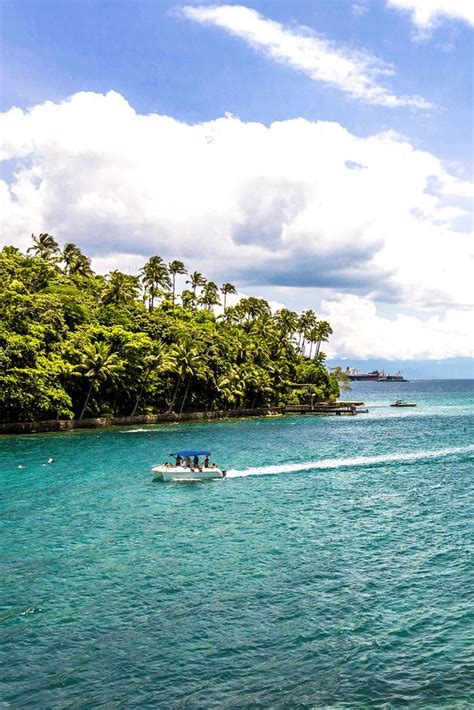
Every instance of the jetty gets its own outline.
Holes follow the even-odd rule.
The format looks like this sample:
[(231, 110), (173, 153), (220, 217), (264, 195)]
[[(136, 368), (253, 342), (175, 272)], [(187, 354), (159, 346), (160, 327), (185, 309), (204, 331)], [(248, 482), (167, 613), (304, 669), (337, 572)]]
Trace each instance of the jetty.
[(321, 402), (306, 404), (291, 404), (280, 407), (283, 413), (317, 414), (332, 415), (355, 415), (359, 413), (367, 413), (367, 409), (361, 410), (357, 407), (364, 406), (364, 402), (345, 402), (338, 401), (336, 402)]

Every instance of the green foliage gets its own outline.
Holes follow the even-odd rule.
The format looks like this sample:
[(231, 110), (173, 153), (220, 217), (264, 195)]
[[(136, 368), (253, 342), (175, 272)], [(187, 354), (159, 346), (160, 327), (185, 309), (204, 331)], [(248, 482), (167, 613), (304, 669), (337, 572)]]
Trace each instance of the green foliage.
[[(328, 374), (320, 347), (332, 332), (328, 323), (319, 320), (311, 310), (299, 315), (285, 308), (273, 315), (266, 300), (246, 297), (233, 307), (226, 307), (226, 296), (237, 291), (231, 283), (224, 283), (220, 288), (197, 271), (192, 272), (182, 293), (176, 293), (176, 275), (188, 273), (181, 261), (167, 263), (159, 256), (150, 257), (137, 278), (115, 270), (105, 277), (93, 273), (87, 256), (72, 242), (61, 250), (51, 235), (40, 233), (26, 255), (13, 247), (5, 247), (0, 254), (0, 421), (14, 421), (112, 415), (132, 415), (144, 412), (226, 409), (236, 407), (274, 406), (288, 402), (301, 401), (310, 394), (313, 399), (335, 399), (339, 393), (339, 373)], [(223, 298), (224, 312), (216, 317), (214, 307), (220, 305), (220, 292)], [(314, 358), (306, 357), (307, 345), (316, 345)]]

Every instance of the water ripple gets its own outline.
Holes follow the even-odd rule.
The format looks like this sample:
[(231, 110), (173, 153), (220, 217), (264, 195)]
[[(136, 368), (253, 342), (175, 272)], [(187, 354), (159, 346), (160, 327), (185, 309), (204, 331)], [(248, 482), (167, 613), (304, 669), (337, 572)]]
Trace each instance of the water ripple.
[[(151, 435), (126, 436), (115, 430), (0, 439), (0, 487), (2, 595), (0, 605), (2, 683), (0, 695), (5, 706), (20, 708), (332, 708), (473, 708), (474, 615), (471, 590), (474, 573), (471, 407), (465, 400), (465, 385), (410, 385), (410, 397), (418, 401), (421, 416), (386, 418), (381, 405), (369, 417), (333, 418), (288, 417), (270, 420), (202, 423), (146, 429)], [(210, 486), (151, 484), (150, 467), (174, 449), (209, 446), (230, 477)], [(382, 384), (375, 392), (395, 392)], [(55, 464), (41, 466), (51, 457)]]

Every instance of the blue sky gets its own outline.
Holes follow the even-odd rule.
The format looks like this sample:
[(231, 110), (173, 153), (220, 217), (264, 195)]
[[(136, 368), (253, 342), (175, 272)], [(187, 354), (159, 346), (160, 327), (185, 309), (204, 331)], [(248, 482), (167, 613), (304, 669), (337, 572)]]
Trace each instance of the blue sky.
[(247, 121), (269, 122), (300, 116), (313, 120), (337, 120), (359, 136), (394, 127), (412, 140), (446, 160), (459, 162), (465, 170), (470, 170), (472, 155), (472, 28), (457, 20), (444, 21), (434, 29), (429, 41), (413, 41), (413, 27), (408, 13), (389, 8), (379, 0), (365, 3), (348, 0), (296, 0), (241, 3), (284, 25), (305, 25), (339, 43), (371, 52), (396, 67), (397, 75), (386, 83), (401, 94), (420, 94), (439, 107), (435, 112), (393, 111), (348, 100), (339, 90), (323, 86), (287, 67), (274, 63), (217, 27), (204, 27), (179, 16), (180, 3), (163, 1), (129, 1), (73, 0), (54, 1), (2, 0), (4, 82), (1, 98), (3, 111), (15, 105), (25, 108), (46, 100), (58, 101), (78, 91), (119, 91), (139, 113), (161, 112), (187, 122), (206, 121), (230, 112)]
[[(234, 279), (241, 291), (264, 296), (294, 308), (313, 307), (347, 335), (335, 335), (332, 356), (411, 358), (469, 357), (470, 247), (469, 182), (472, 178), (472, 36), (474, 12), (471, 0), (452, 0), (447, 12), (443, 0), (283, 0), (232, 3), (71, 0), (2, 0), (2, 85), (0, 99), (4, 122), (2, 203), (6, 216), (1, 239), (25, 246), (31, 232), (51, 231), (61, 243), (72, 240), (93, 255), (95, 267), (105, 271), (116, 266), (132, 271), (153, 253), (182, 259), (216, 279)], [(385, 346), (372, 334), (386, 332)]]

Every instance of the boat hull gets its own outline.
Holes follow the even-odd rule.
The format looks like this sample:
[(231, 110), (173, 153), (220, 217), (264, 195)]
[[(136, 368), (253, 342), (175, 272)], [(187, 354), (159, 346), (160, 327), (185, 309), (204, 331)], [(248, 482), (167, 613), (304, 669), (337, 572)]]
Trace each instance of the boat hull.
[(153, 475), (155, 479), (165, 481), (191, 481), (214, 480), (225, 478), (225, 472), (218, 468), (203, 469), (203, 470), (185, 468), (181, 467), (170, 467), (156, 466), (152, 468)]
[(379, 375), (361, 374), (359, 375), (348, 375), (348, 379), (352, 381), (371, 381), (375, 382), (379, 381)]
[(400, 373), (393, 375), (387, 375), (382, 371), (376, 370), (366, 373), (361, 373), (354, 371), (350, 371), (346, 371), (347, 378), (352, 381), (361, 381), (384, 382), (408, 382)]

